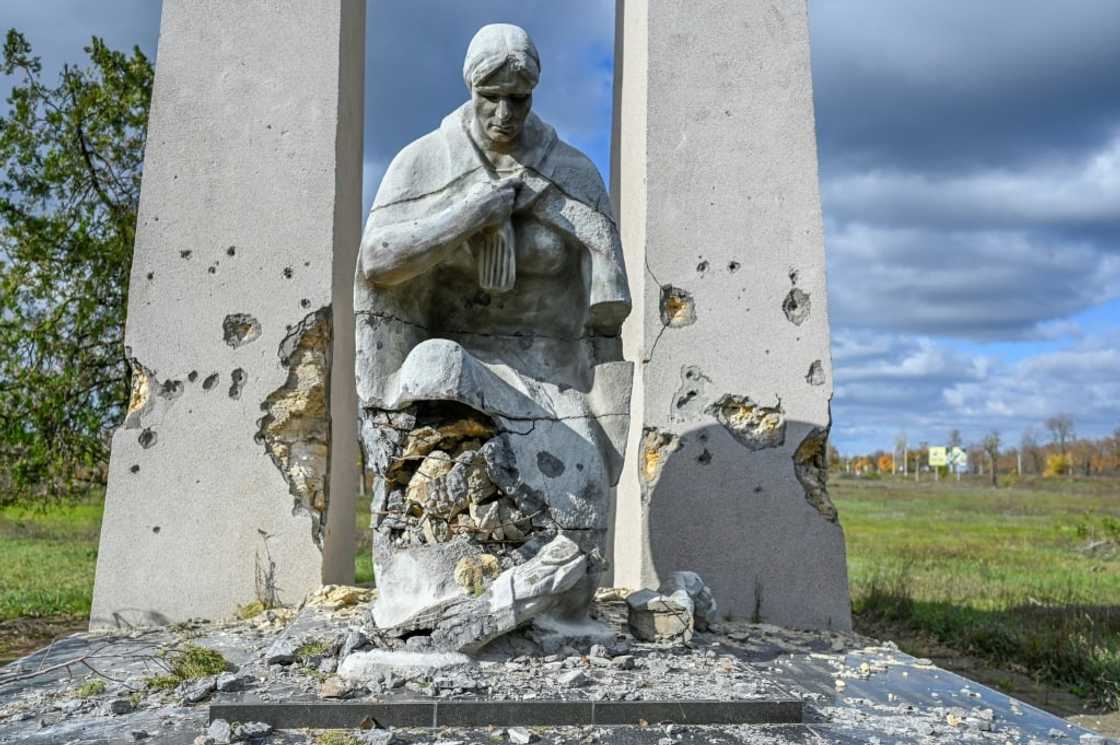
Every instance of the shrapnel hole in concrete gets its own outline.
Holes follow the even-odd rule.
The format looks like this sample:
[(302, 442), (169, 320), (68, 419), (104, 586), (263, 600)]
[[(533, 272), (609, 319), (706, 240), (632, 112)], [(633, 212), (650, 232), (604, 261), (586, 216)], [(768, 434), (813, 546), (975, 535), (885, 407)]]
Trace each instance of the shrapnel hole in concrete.
[(246, 313), (234, 313), (226, 316), (223, 321), (223, 338), (226, 344), (233, 348), (237, 348), (255, 341), (261, 334), (261, 324), (255, 317)]
[(661, 289), (660, 302), (660, 317), (664, 326), (676, 328), (687, 326), (696, 322), (695, 303), (692, 294), (681, 288), (670, 285), (663, 285)]
[(804, 489), (806, 501), (826, 519), (834, 523), (838, 521), (837, 511), (827, 491), (828, 457), (828, 428), (814, 428), (806, 436), (799, 445), (793, 456), (796, 477)]
[[(130, 398), (124, 421), (124, 428), (129, 429), (140, 427), (142, 416), (149, 410), (151, 402), (151, 388), (155, 380), (154, 374), (135, 359), (130, 356), (128, 360), (131, 370), (131, 377)], [(130, 353), (130, 350), (126, 349), (126, 353)]]
[(809, 317), (811, 309), (811, 303), (809, 294), (798, 288), (792, 288), (782, 303), (782, 309), (789, 321), (799, 326)]
[(726, 394), (706, 410), (719, 421), (735, 439), (750, 450), (755, 451), (784, 445), (786, 425), (785, 413), (779, 400), (774, 406), (765, 406), (757, 403), (747, 396)]
[(825, 384), (825, 377), (821, 360), (814, 360), (811, 364), (807, 374), (805, 378), (806, 382), (813, 386), (819, 386)]
[(202, 386), (205, 391), (211, 390), (218, 382), (220, 378), (219, 373), (215, 372), (204, 378)]
[(158, 438), (157, 433), (153, 430), (148, 428), (144, 428), (138, 437), (138, 441), (142, 448), (147, 449), (153, 447), (157, 442)]
[(231, 399), (239, 399), (247, 376), (243, 368), (237, 368), (231, 372), (231, 383), (228, 394)]
[(159, 386), (158, 393), (158, 397), (168, 400), (173, 400), (179, 397), (184, 391), (184, 384), (178, 380), (166, 380)]
[[(455, 580), (470, 592), (481, 592), (486, 580), (523, 559), (517, 552), (536, 535), (542, 535), (553, 528), (544, 500), (526, 491), (513, 489), (519, 479), (512, 452), (503, 434), (491, 418), (462, 403), (444, 401), (422, 401), (408, 408), (401, 419), (412, 423), (400, 436), (379, 490), (384, 496), (382, 503), (374, 503), (373, 528), (397, 546), (421, 546), (463, 540), (479, 545), (485, 553), (462, 560), (455, 570)], [(537, 459), (545, 475), (561, 473), (564, 463), (542, 450)]]
[(288, 333), (278, 348), (279, 363), (289, 371), (284, 384), (270, 393), (260, 405), (265, 415), (258, 420), (257, 441), (262, 444), (289, 486), (289, 493), (294, 499), (293, 510), (308, 510), (313, 519), (313, 539), (321, 546), (323, 521), (329, 504), (330, 380), (332, 325), (331, 308), (325, 307), (308, 315)]
[(661, 430), (654, 427), (645, 427), (643, 431), (639, 460), (642, 494), (643, 500), (648, 500), (651, 492), (658, 482), (663, 468), (671, 454), (680, 448), (681, 444), (680, 436), (675, 433)]

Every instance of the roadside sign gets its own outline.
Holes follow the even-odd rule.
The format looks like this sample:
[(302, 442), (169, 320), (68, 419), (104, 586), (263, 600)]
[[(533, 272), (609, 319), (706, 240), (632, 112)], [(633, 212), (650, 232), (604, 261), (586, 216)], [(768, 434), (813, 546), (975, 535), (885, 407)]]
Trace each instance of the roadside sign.
[(948, 454), (948, 465), (954, 470), (958, 472), (967, 470), (967, 461), (968, 463), (967, 453), (959, 447), (953, 447)]
[(945, 447), (930, 447), (928, 451), (928, 462), (930, 467), (939, 467), (948, 465), (947, 452)]

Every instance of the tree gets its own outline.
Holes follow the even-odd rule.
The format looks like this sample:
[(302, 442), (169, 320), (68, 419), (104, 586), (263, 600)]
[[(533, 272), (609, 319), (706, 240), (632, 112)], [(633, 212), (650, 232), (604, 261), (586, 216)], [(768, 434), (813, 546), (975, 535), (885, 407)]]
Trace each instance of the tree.
[(1065, 455), (1067, 451), (1067, 447), (1069, 443), (1073, 438), (1074, 426), (1072, 417), (1068, 414), (1058, 414), (1047, 419), (1044, 424), (1050, 432), (1055, 445), (1057, 446), (1061, 455)]
[(108, 452), (107, 434), (118, 421), (128, 398), (129, 367), (122, 341), (153, 68), (138, 47), (129, 54), (112, 51), (96, 36), (85, 50), (91, 63), (84, 69), (66, 65), (53, 87), (43, 81), (42, 67), (24, 36), (13, 29), (7, 33), (3, 50), (3, 74), (15, 77), (7, 115), (0, 119), (0, 471), (6, 479), (0, 502), (19, 500), (42, 502), (72, 492), (77, 482), (101, 479)]
[(991, 480), (993, 488), (998, 486), (998, 464), (999, 450), (1001, 442), (1000, 436), (998, 431), (993, 430), (984, 439), (982, 443), (983, 450), (988, 456), (991, 466)]
[(897, 472), (898, 463), (901, 461), (903, 474), (907, 474), (908, 446), (907, 436), (905, 432), (901, 432), (896, 435), (895, 442), (895, 471)]
[(1033, 428), (1028, 428), (1022, 433), (1021, 444), (1021, 450), (1030, 460), (1035, 474), (1042, 474), (1045, 468), (1045, 457), (1039, 445)]
[(950, 449), (962, 446), (962, 440), (960, 432), (958, 429), (954, 429), (949, 432), (947, 446)]

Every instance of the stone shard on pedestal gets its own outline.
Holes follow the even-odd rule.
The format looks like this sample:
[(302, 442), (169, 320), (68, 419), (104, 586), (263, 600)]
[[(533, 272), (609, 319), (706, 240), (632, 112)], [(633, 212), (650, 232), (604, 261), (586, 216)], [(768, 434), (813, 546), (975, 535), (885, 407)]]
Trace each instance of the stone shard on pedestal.
[(362, 77), (365, 7), (361, 0), (277, 4), (266, 0), (165, 0), (146, 151), (125, 339), (133, 370), (133, 394), (123, 425), (114, 435), (91, 618), (95, 628), (229, 617), (243, 604), (295, 604), (323, 582), (353, 582), (353, 502), (357, 489), (351, 288), (360, 219), (362, 144)]
[(636, 422), (620, 484), (614, 532), (614, 584), (651, 588), (678, 569), (695, 569), (711, 587), (726, 614), (797, 627), (850, 629), (844, 538), (825, 486), (832, 386), (825, 275), (805, 0), (755, 2), (667, 0), (617, 2), (616, 106), (613, 190), (636, 308), (623, 330), (624, 355), (642, 362), (634, 392)]

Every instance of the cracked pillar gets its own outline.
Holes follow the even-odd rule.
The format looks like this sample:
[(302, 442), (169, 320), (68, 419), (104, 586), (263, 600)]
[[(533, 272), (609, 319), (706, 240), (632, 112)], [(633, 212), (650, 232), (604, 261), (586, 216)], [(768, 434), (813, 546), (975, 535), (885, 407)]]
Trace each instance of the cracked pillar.
[(825, 275), (805, 0), (758, 3), (734, 0), (619, 2), (616, 21), (616, 109), (613, 184), (635, 309), (623, 328), (625, 358), (640, 361), (632, 399), (632, 425), (615, 518), (614, 581), (621, 586), (654, 587), (677, 570), (695, 570), (711, 588), (723, 614), (796, 627), (850, 629), (844, 538), (824, 485), (832, 387)]
[(296, 603), (321, 583), (353, 581), (354, 507), (358, 476), (353, 371), (352, 275), (360, 232), (365, 3), (361, 0), (277, 4), (268, 0), (164, 0), (158, 55), (130, 289), (126, 343), (133, 367), (133, 396), (124, 422), (114, 435), (91, 619), (94, 628), (174, 622), (193, 617), (222, 618), (257, 599), (266, 605)]

